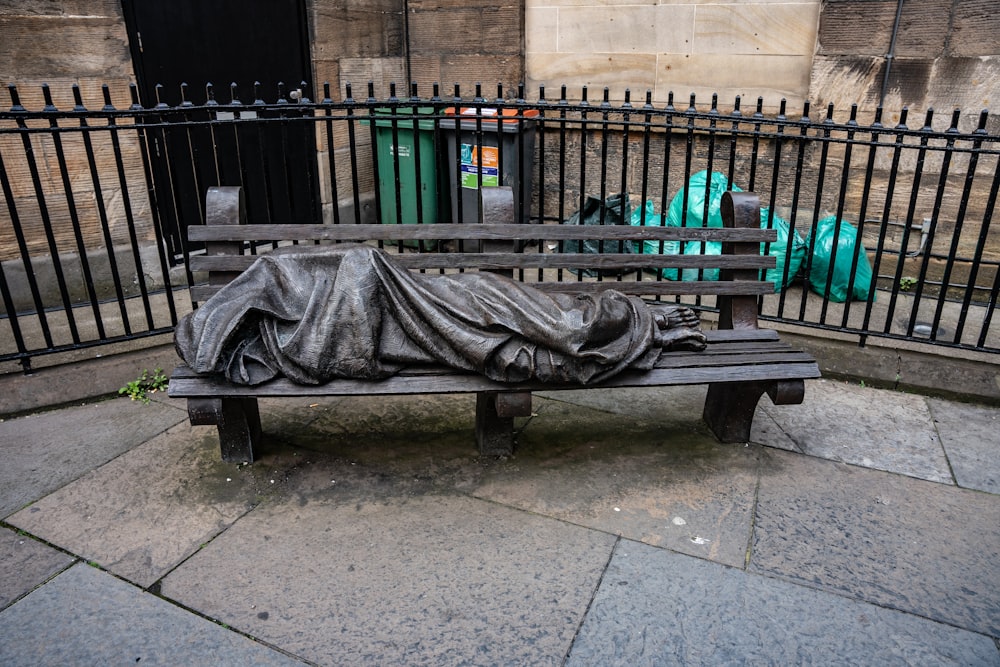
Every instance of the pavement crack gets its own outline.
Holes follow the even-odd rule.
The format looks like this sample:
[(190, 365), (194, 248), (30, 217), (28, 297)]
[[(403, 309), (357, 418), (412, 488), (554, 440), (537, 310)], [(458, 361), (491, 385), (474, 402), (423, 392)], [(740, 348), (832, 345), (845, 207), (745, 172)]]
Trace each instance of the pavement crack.
[(562, 664), (565, 665), (568, 661), (572, 653), (575, 644), (585, 622), (596, 599), (598, 593), (601, 589), (606, 574), (623, 538), (619, 535), (611, 549), (607, 560), (595, 587), (575, 631), (572, 639), (564, 656)]

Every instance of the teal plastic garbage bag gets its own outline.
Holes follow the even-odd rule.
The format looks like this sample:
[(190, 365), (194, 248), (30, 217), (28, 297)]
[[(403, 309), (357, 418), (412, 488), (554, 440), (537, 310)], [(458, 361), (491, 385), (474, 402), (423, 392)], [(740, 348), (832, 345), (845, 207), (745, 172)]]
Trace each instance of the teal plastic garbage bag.
[[(766, 248), (767, 253), (777, 259), (775, 268), (766, 270), (765, 279), (774, 283), (774, 292), (779, 292), (795, 279), (806, 257), (808, 245), (797, 231), (792, 238), (791, 256), (788, 257), (788, 241), (791, 230), (789, 223), (777, 215), (772, 215), (770, 225), (777, 231), (777, 239)], [(696, 254), (717, 255), (721, 254), (721, 243), (690, 241), (684, 245), (684, 254)], [(703, 270), (699, 278), (699, 271), (695, 269), (686, 269), (682, 271), (681, 279), (687, 281), (705, 280), (714, 281), (719, 279), (719, 269)], [(768, 228), (769, 211), (768, 207), (762, 207), (760, 218), (761, 229)], [(788, 280), (784, 280), (784, 266), (788, 262)], [(761, 244), (761, 252), (765, 253), (765, 244)]]
[[(761, 207), (761, 229), (768, 229), (768, 219), (771, 215), (771, 228), (775, 229), (777, 233), (777, 240), (771, 243), (767, 250), (768, 254), (776, 256), (776, 268), (766, 270), (765, 279), (774, 283), (774, 290), (777, 294), (796, 278), (808, 253), (808, 244), (798, 232), (794, 232), (789, 249), (790, 224), (780, 216), (770, 214), (768, 207)], [(788, 265), (787, 280), (784, 279), (786, 261)], [(791, 256), (787, 254), (791, 249)]]
[[(671, 226), (702, 227), (722, 227), (721, 208), (721, 198), (727, 190), (741, 193), (742, 189), (734, 184), (730, 184), (726, 176), (718, 172), (712, 172), (710, 180), (706, 169), (692, 175), (688, 180), (684, 190), (678, 192), (671, 201), (668, 211), (666, 224)], [(687, 216), (684, 218), (684, 193), (686, 189), (687, 195)], [(708, 203), (708, 216), (706, 225), (705, 210), (706, 196)]]
[[(808, 278), (809, 284), (813, 290), (835, 302), (844, 302), (850, 298), (866, 301), (870, 298), (874, 299), (874, 294), (871, 290), (872, 270), (866, 250), (859, 240), (857, 230), (851, 223), (841, 220), (838, 234), (836, 216), (829, 216), (818, 221), (811, 233), (812, 255)], [(854, 274), (852, 294), (847, 295), (851, 280), (852, 265), (856, 255), (858, 259)], [(836, 236), (836, 257), (832, 258), (835, 234)], [(825, 293), (828, 278), (830, 278), (829, 292)], [(834, 263), (831, 268), (831, 257)]]
[[(583, 208), (564, 221), (563, 224), (604, 225), (619, 225), (628, 224), (632, 213), (628, 194), (615, 194), (606, 198), (603, 202), (598, 198), (587, 196)], [(589, 239), (580, 241), (570, 240), (563, 242), (564, 252), (593, 254), (602, 253), (636, 253), (637, 249), (632, 241), (621, 242), (604, 240)], [(596, 276), (598, 272), (587, 269), (584, 274), (590, 276)], [(621, 271), (603, 271), (604, 275), (614, 275)]]
[[(632, 226), (653, 225), (664, 225), (664, 216), (656, 214), (652, 200), (647, 200), (644, 207), (633, 209), (629, 219)], [(640, 247), (640, 254), (680, 254), (680, 241), (668, 241), (645, 240)], [(664, 268), (660, 270), (663, 278), (676, 281), (679, 277), (677, 269)]]

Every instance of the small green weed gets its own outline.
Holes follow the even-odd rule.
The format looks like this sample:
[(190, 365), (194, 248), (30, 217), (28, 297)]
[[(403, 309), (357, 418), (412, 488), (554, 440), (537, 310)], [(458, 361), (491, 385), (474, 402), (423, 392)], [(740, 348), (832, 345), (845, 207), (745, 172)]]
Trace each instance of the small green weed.
[(900, 290), (904, 291), (908, 291), (912, 289), (917, 283), (917, 279), (909, 276), (904, 276), (900, 278), (899, 283)]
[(129, 382), (124, 386), (119, 389), (119, 395), (127, 396), (134, 401), (138, 400), (145, 404), (150, 402), (149, 394), (155, 393), (158, 391), (166, 391), (168, 384), (168, 379), (161, 368), (155, 368), (151, 376), (145, 368), (139, 377), (135, 380)]

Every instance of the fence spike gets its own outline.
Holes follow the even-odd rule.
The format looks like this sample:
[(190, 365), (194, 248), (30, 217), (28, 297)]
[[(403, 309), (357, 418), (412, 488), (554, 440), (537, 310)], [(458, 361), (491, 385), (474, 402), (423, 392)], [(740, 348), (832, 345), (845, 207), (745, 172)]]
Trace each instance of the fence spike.
[(138, 92), (138, 87), (134, 82), (130, 82), (129, 85), (130, 98), (131, 100), (130, 110), (141, 110), (142, 107), (139, 101)]
[(498, 82), (497, 87), (497, 91), (496, 104), (503, 104), (505, 99), (503, 93), (502, 82)]
[(20, 112), (25, 111), (25, 108), (21, 105), (16, 85), (11, 82), (8, 86), (8, 91), (12, 101), (11, 112)]
[(367, 83), (368, 102), (372, 102), (376, 101), (374, 93), (374, 81), (370, 79)]
[(872, 127), (881, 128), (882, 124), (881, 122), (883, 114), (883, 108), (880, 104), (876, 109)]
[(741, 98), (740, 94), (735, 96), (733, 112), (730, 114), (734, 117), (742, 117), (741, 106)]
[(987, 109), (983, 109), (980, 113), (979, 119), (978, 126), (974, 133), (977, 134), (986, 134), (986, 127), (988, 120), (989, 113)]
[(87, 110), (83, 103), (82, 96), (79, 85), (74, 83), (71, 88), (74, 100), (74, 105), (73, 112), (86, 112)]
[(952, 115), (950, 127), (946, 130), (950, 133), (958, 133), (958, 126), (960, 119), (961, 113), (961, 109), (955, 108)]
[(438, 82), (434, 82), (432, 85), (432, 93), (431, 102), (437, 102), (441, 101), (440, 92), (440, 87)]
[(453, 86), (453, 100), (456, 105), (460, 104), (461, 100), (460, 84), (456, 81)]
[(694, 113), (697, 111), (696, 106), (696, 93), (692, 92), (689, 99), (689, 106), (686, 112), (689, 113)]
[(518, 83), (517, 88), (517, 102), (523, 104), (525, 101), (525, 85), (523, 81)]
[(559, 103), (562, 104), (568, 104), (567, 95), (567, 87), (564, 83), (561, 87), (561, 95)]
[(253, 85), (254, 105), (263, 105), (265, 104), (261, 96), (261, 83), (258, 81), (254, 81)]
[(277, 85), (278, 94), (278, 98), (276, 101), (277, 104), (286, 104), (289, 102), (286, 98), (286, 87), (283, 81), (279, 81)]
[(908, 129), (906, 124), (906, 120), (908, 115), (908, 107), (904, 106), (901, 111), (900, 115), (900, 119), (895, 129), (900, 129), (904, 130)]
[(581, 92), (581, 105), (585, 106), (589, 106), (588, 99), (588, 86), (584, 85)]
[(482, 87), (481, 82), (476, 82), (474, 89), (475, 91), (474, 98), (474, 102), (483, 102), (486, 100), (482, 96)]
[(238, 86), (236, 82), (230, 82), (230, 105), (243, 105), (237, 95), (237, 90)]
[(101, 88), (104, 105), (102, 109), (104, 111), (114, 111), (116, 110), (112, 103), (109, 86), (106, 84), (102, 84)]
[(206, 106), (212, 106), (219, 105), (215, 98), (214, 86), (211, 82), (207, 82), (205, 87), (206, 95)]
[(180, 84), (181, 103), (180, 107), (189, 107), (194, 105), (188, 98), (188, 85), (185, 81)]
[(328, 104), (332, 103), (331, 94), (331, 89), (329, 81), (324, 81), (323, 86), (323, 95), (322, 104)]
[(44, 102), (44, 111), (58, 111), (53, 102), (50, 88), (47, 83), (42, 83), (41, 86)]
[(302, 79), (299, 83), (300, 96), (299, 101), (301, 103), (307, 104), (311, 102), (311, 101), (308, 95), (308, 91), (310, 86), (308, 82)]
[(928, 108), (925, 118), (924, 125), (921, 129), (921, 131), (933, 131), (932, 123), (934, 112), (934, 108)]

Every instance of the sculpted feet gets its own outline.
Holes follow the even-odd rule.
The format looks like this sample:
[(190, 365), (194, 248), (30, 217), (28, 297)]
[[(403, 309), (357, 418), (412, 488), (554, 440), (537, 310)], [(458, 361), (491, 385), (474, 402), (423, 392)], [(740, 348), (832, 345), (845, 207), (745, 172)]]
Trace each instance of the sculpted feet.
[(707, 339), (704, 333), (698, 328), (700, 323), (698, 315), (691, 308), (670, 304), (656, 304), (651, 306), (656, 326), (654, 332), (654, 343), (659, 347), (665, 350), (687, 350), (700, 351), (706, 347)]

